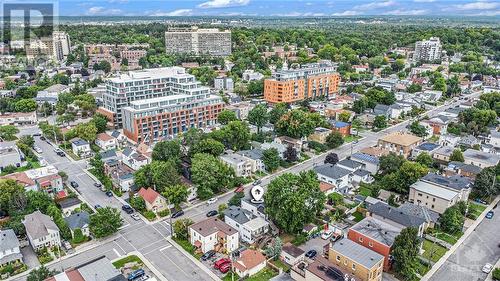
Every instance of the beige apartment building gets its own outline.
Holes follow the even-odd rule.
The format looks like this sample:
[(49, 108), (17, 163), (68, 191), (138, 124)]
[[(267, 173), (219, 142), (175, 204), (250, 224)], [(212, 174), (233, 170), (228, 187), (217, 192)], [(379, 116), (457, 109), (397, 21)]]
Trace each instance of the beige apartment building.
[(395, 132), (386, 135), (382, 137), (378, 141), (378, 145), (379, 147), (388, 151), (393, 152), (399, 155), (403, 155), (406, 159), (410, 155), (412, 150), (423, 142), (423, 139), (412, 134), (407, 133), (403, 132)]

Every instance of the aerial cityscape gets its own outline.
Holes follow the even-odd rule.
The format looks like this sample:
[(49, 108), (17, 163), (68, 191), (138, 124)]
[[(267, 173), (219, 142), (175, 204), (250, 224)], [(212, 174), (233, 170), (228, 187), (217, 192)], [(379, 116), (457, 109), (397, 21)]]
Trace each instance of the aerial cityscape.
[(1, 1), (0, 84), (0, 281), (188, 281), (193, 280), (238, 281), (500, 281), (500, 214), (495, 214), (500, 200), (500, 2), (491, 0), (287, 0), (156, 0), (27, 1)]

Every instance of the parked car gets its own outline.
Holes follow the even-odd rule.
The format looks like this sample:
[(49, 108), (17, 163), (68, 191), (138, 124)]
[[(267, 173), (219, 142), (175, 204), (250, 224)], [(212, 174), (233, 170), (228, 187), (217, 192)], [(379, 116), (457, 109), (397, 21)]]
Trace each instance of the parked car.
[(134, 219), (136, 221), (140, 220), (140, 216), (136, 213), (133, 213), (131, 216), (133, 220)]
[(102, 206), (98, 204), (97, 203), (94, 207), (96, 210), (102, 208)]
[(490, 273), (493, 268), (493, 265), (489, 263), (486, 263), (482, 268), (482, 272), (487, 273), (487, 274)]
[(76, 181), (71, 181), (70, 183), (71, 187), (76, 188), (80, 187), (79, 186), (78, 183), (74, 182)]
[(217, 198), (213, 197), (215, 198), (212, 198), (208, 200), (207, 201), (208, 206), (209, 205), (215, 203), (217, 200)]
[(40, 138), (41, 134), (42, 133), (38, 132), (36, 133), (35, 133), (31, 136), (39, 136)]
[(39, 159), (40, 166), (43, 167), (47, 166), (48, 164), (46, 160), (42, 157), (37, 158)]
[(317, 251), (315, 250), (309, 250), (305, 255), (305, 257), (312, 259), (315, 259), (313, 258), (317, 255)]
[(113, 195), (112, 191), (106, 191), (106, 193), (105, 194), (109, 197), (113, 197)]
[(205, 261), (209, 259), (215, 255), (216, 253), (215, 251), (211, 250), (208, 251), (204, 254), (203, 254), (201, 258), (204, 262)]
[(65, 155), (63, 151), (61, 149), (57, 148), (54, 150), (55, 153), (61, 157), (64, 157)]
[(253, 182), (253, 186), (256, 186), (261, 184), (261, 180), (259, 180), (261, 179), (257, 180)]
[(132, 207), (128, 205), (123, 205), (122, 208), (122, 210), (126, 212), (128, 214), (132, 214), (134, 211)]
[(329, 239), (333, 234), (333, 231), (326, 231), (321, 234), (321, 238), (325, 240)]
[(335, 242), (339, 240), (343, 237), (343, 235), (338, 233), (333, 233), (332, 237), (329, 239), (333, 242)]
[(473, 200), (475, 201), (475, 202), (486, 205), (489, 204), (487, 202), (479, 198), (477, 198)]
[(182, 210), (178, 210), (180, 211), (173, 212), (171, 216), (171, 218), (176, 218), (181, 216), (184, 215), (184, 211)]
[(230, 259), (226, 258), (222, 258), (218, 260), (213, 264), (215, 265), (213, 265), (215, 269), (218, 269), (223, 265), (227, 263), (230, 263), (231, 261)]
[(488, 219), (492, 219), (494, 215), (494, 212), (493, 211), (489, 211), (486, 215), (485, 217)]
[(226, 273), (230, 270), (232, 266), (230, 262), (225, 264), (224, 264), (219, 268), (220, 272), (225, 274)]
[(99, 188), (103, 185), (100, 183), (96, 183), (98, 182), (94, 183), (94, 186), (98, 188)]
[(210, 210), (212, 211), (207, 212), (206, 216), (209, 217), (216, 216), (218, 213), (218, 211), (214, 210)]
[(132, 280), (134, 280), (141, 277), (145, 275), (145, 273), (143, 269), (138, 269), (132, 272), (128, 275), (127, 279), (131, 281)]

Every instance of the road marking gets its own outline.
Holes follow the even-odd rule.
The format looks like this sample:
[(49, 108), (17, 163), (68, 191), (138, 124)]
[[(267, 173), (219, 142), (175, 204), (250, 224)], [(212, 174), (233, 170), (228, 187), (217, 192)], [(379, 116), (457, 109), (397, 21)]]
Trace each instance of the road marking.
[(159, 251), (162, 251), (167, 249), (173, 246), (170, 244), (169, 245), (160, 249)]
[(121, 257), (122, 256), (114, 247), (113, 250), (118, 257)]
[(114, 240), (113, 242), (125, 253), (128, 253)]

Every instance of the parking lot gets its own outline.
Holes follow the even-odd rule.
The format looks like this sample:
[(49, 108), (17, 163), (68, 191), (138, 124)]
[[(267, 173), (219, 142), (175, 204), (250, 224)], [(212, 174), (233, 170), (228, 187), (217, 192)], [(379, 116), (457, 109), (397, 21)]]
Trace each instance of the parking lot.
[(209, 259), (205, 261), (204, 262), (201, 258), (200, 260), (204, 266), (205, 266), (211, 270), (213, 272), (220, 278), (222, 278), (228, 273), (223, 273), (218, 269), (214, 268), (214, 263), (219, 260), (223, 258), (228, 258), (228, 255), (227, 255), (220, 253), (216, 253), (214, 256)]

